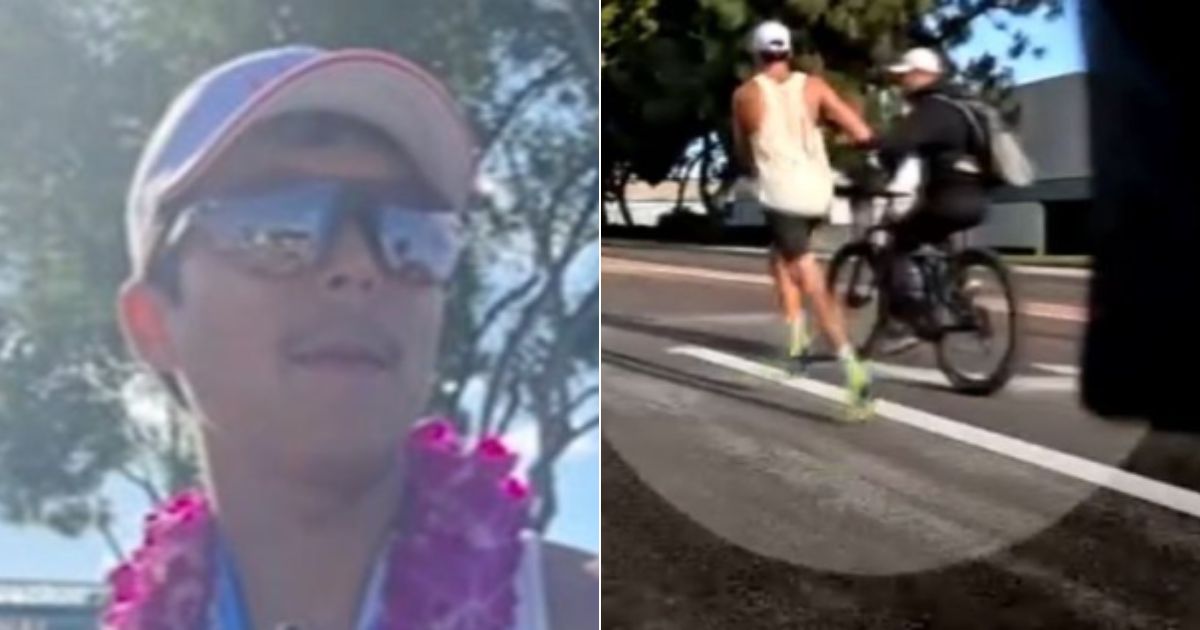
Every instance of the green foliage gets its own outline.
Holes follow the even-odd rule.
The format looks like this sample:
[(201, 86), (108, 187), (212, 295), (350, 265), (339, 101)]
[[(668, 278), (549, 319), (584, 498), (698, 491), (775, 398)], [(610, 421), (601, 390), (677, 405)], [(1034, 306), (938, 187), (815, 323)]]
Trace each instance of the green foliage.
[[(977, 19), (1003, 23), (1004, 17), (1045, 11), (1050, 19), (1062, 12), (1062, 0), (664, 0), (604, 0), (603, 5), (603, 166), (606, 198), (617, 199), (628, 175), (656, 184), (690, 159), (698, 140), (714, 133), (721, 140), (711, 150), (728, 155), (731, 91), (753, 70), (746, 45), (752, 26), (766, 19), (779, 19), (792, 28), (798, 68), (825, 75), (846, 97), (873, 107), (882, 81), (878, 68), (909, 46), (920, 44), (948, 50), (968, 40)], [(1012, 82), (1001, 60), (984, 56), (962, 68), (962, 77), (995, 100), (1003, 100)], [(1014, 30), (1009, 59), (1040, 52), (1025, 34)], [(853, 158), (848, 151), (834, 150), (838, 163)]]

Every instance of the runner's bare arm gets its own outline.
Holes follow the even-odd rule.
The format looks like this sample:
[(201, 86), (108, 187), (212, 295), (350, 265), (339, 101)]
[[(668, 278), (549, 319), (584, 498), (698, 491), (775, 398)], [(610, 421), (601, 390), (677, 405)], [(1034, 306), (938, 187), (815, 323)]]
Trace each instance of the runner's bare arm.
[(860, 115), (842, 99), (832, 87), (821, 77), (814, 76), (809, 79), (817, 92), (820, 115), (824, 118), (832, 121), (856, 142), (861, 144), (870, 141), (873, 137), (873, 132)]
[(752, 83), (746, 83), (737, 89), (734, 94), (732, 106), (733, 114), (732, 128), (736, 157), (744, 172), (754, 174), (755, 170), (749, 144), (749, 137), (757, 131), (761, 124), (762, 114), (762, 105), (757, 92), (757, 87)]

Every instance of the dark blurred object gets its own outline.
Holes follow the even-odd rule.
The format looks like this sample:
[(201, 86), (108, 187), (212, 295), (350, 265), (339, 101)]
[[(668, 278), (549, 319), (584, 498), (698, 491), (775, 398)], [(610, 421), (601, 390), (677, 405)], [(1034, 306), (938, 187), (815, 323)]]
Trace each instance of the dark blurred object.
[(1192, 410), (1193, 388), (1200, 386), (1189, 363), (1199, 359), (1200, 318), (1193, 306), (1200, 295), (1200, 230), (1197, 212), (1200, 187), (1196, 169), (1196, 119), (1200, 114), (1184, 91), (1195, 86), (1195, 57), (1188, 51), (1196, 35), (1194, 23), (1164, 6), (1156, 8), (1123, 0), (1083, 0), (1082, 5), (1085, 42), (1090, 66), (1089, 87), (1095, 214), (1092, 249), (1094, 256), (1090, 322), (1085, 341), (1082, 393), (1085, 405), (1101, 415), (1147, 418), (1158, 428), (1200, 432), (1200, 414)]

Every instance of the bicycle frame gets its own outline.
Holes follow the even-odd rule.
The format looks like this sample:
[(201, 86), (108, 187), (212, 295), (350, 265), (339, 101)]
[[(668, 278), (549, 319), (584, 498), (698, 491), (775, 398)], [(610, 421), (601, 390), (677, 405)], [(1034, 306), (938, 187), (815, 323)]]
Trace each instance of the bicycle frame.
[[(974, 395), (990, 395), (1004, 386), (1012, 376), (1019, 337), (1019, 312), (1007, 266), (994, 252), (972, 246), (953, 236), (941, 245), (926, 245), (906, 255), (921, 275), (921, 312), (908, 323), (919, 338), (934, 345), (938, 366), (956, 391)], [(871, 308), (878, 316), (861, 344), (854, 342), (868, 358), (886, 330), (894, 311), (890, 302), (896, 256), (894, 241), (894, 195), (874, 195), (867, 191), (850, 197), (856, 217), (852, 239), (833, 254), (827, 274), (829, 286), (848, 309)], [(1004, 322), (1007, 331), (995, 363), (982, 372), (961, 365), (947, 342), (954, 333), (974, 333), (991, 355), (994, 323)], [(992, 308), (979, 305), (974, 299), (977, 288), (963, 284), (965, 269), (988, 268), (998, 280), (999, 298), (1008, 306), (999, 310), (1000, 315), (988, 313)], [(863, 215), (864, 203), (880, 196), (893, 197), (884, 208), (885, 217), (877, 217), (878, 204), (866, 204), (871, 218), (866, 223), (857, 219)], [(866, 284), (862, 275), (864, 266), (874, 274)], [(840, 290), (848, 278), (849, 286)]]
[[(951, 241), (941, 246), (926, 245), (907, 255), (908, 260), (915, 265), (921, 279), (921, 305), (923, 313), (932, 313), (939, 307), (953, 309), (954, 305), (947, 292), (949, 261), (962, 249)], [(866, 243), (872, 250), (878, 265), (875, 282), (876, 288), (886, 294), (894, 284), (894, 263), (898, 255), (893, 246), (892, 230), (898, 221), (893, 219), (895, 203), (905, 195), (884, 194), (880, 195), (860, 195), (852, 200), (852, 213), (854, 203), (868, 202), (878, 198), (886, 199), (887, 203), (882, 212), (882, 221), (867, 224), (851, 242)], [(921, 335), (934, 341), (943, 334), (956, 331), (960, 327), (950, 326), (928, 326)], [(852, 269), (850, 278), (851, 286), (855, 287), (859, 285), (862, 261), (858, 261)]]

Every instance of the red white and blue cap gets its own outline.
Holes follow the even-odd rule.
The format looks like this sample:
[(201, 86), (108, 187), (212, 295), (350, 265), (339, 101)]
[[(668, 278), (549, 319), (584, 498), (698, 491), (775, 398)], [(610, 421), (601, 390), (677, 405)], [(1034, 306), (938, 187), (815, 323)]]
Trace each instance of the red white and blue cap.
[(406, 59), (379, 50), (355, 49), (330, 51), (308, 46), (289, 46), (250, 53), (220, 65), (194, 80), (170, 105), (143, 150), (127, 198), (127, 233), (134, 270), (143, 267), (154, 217), (160, 206), (194, 182), (246, 130), (256, 123), (281, 114), (304, 111), (325, 111), (353, 117), (380, 129), (410, 153), (418, 169), (459, 209), (466, 203), (474, 183), (476, 152), (473, 136), (454, 99), (437, 79)]

